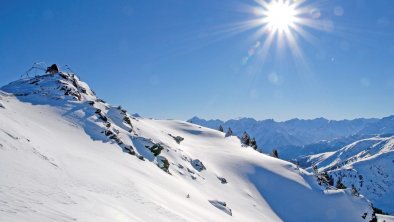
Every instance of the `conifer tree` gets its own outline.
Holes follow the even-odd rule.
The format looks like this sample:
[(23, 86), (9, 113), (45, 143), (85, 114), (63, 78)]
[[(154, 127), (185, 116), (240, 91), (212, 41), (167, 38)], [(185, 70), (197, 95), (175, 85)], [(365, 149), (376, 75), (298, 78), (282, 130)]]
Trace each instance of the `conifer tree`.
[(233, 135), (233, 133), (231, 129), (232, 128), (228, 128), (227, 133), (226, 131), (225, 137), (228, 137)]
[(252, 138), (251, 140), (250, 138), (249, 146), (250, 146), (255, 150), (259, 149), (258, 148), (257, 143), (255, 139), (256, 138)]
[(217, 131), (224, 132), (224, 130), (221, 124), (218, 129), (219, 130)]
[(272, 156), (276, 158), (279, 158), (279, 155), (277, 150), (275, 149), (273, 149), (272, 152)]
[(249, 146), (250, 144), (250, 137), (249, 135), (245, 130), (241, 139), (241, 143), (244, 145)]

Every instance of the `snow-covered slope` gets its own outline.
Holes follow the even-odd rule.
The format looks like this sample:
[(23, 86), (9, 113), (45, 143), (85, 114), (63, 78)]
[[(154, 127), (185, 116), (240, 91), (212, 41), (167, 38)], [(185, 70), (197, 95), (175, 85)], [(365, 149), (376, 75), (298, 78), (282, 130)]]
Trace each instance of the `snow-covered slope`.
[(0, 89), (0, 221), (159, 221), (368, 221), (372, 214), (368, 201), (362, 197), (354, 197), (346, 190), (325, 190), (316, 183), (313, 176), (290, 163), (261, 154), (248, 147), (243, 147), (236, 137), (224, 137), (223, 133), (182, 121), (154, 120), (131, 116), (128, 112), (120, 107), (113, 107), (96, 97), (93, 91), (75, 75), (63, 73), (18, 80)]
[(339, 181), (348, 187), (354, 185), (356, 189), (370, 200), (377, 207), (388, 213), (394, 214), (394, 137), (372, 137), (372, 138), (360, 140), (352, 143), (335, 152), (321, 154), (308, 157), (310, 161), (314, 161), (316, 166), (322, 171), (327, 171), (332, 177), (335, 184)]

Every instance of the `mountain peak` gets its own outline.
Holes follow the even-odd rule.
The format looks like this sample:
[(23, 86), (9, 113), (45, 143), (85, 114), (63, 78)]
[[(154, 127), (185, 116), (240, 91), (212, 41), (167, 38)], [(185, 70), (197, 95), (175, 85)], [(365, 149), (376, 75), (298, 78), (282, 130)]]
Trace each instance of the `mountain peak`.
[(86, 83), (81, 81), (78, 76), (72, 73), (62, 72), (57, 72), (57, 73), (41, 75), (38, 76), (20, 79), (0, 88), (2, 91), (13, 94), (19, 97), (41, 99), (70, 100), (79, 101), (92, 101), (97, 99), (94, 92), (90, 88)]

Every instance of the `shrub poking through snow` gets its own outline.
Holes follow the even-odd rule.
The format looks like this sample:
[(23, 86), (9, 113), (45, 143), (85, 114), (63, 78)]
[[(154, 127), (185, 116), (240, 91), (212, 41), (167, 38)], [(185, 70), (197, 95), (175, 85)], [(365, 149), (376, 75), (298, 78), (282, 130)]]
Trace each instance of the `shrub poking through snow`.
[(157, 144), (152, 145), (149, 149), (153, 154), (154, 156), (158, 156), (164, 148), (161, 144), (155, 143)]
[(206, 168), (203, 163), (199, 160), (197, 159), (195, 159), (191, 161), (191, 165), (198, 171), (201, 172), (202, 170), (206, 170)]

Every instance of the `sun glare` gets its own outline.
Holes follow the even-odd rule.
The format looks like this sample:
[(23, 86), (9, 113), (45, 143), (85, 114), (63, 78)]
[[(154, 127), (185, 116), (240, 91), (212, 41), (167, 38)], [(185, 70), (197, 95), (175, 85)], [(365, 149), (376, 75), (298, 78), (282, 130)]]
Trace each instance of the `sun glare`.
[(250, 6), (248, 5), (244, 8), (255, 16), (251, 19), (231, 24), (219, 34), (225, 33), (229, 36), (238, 33), (253, 29), (255, 31), (250, 38), (252, 42), (247, 54), (242, 60), (242, 64), (246, 65), (253, 60), (258, 61), (263, 61), (268, 55), (273, 55), (271, 49), (276, 47), (279, 56), (283, 55), (282, 53), (288, 51), (282, 49), (288, 49), (293, 57), (299, 59), (300, 63), (304, 63), (303, 58), (304, 57), (300, 42), (304, 40), (312, 44), (316, 44), (319, 40), (308, 31), (313, 30), (317, 30), (329, 32), (333, 31), (333, 23), (328, 18), (322, 18), (322, 14), (319, 8), (314, 4), (307, 0), (254, 0), (256, 5)]
[[(259, 5), (252, 8), (256, 18), (245, 22), (241, 28), (257, 28), (257, 31), (252, 38), (256, 38), (259, 43), (259, 47), (253, 47), (253, 51), (255, 52), (259, 51), (261, 56), (265, 57), (268, 53), (269, 50), (275, 42), (279, 49), (286, 47), (289, 48), (293, 56), (302, 59), (303, 54), (298, 42), (302, 38), (312, 43), (316, 40), (306, 29), (323, 29), (324, 25), (320, 19), (320, 12), (318, 9), (307, 3), (307, 0), (255, 0)], [(249, 55), (246, 60), (250, 60)]]
[(291, 27), (293, 27), (296, 20), (296, 11), (294, 7), (287, 2), (286, 2), (275, 1), (268, 5), (267, 4), (267, 8), (264, 13), (263, 22), (267, 23), (268, 25), (272, 30), (282, 32), (287, 30)]

